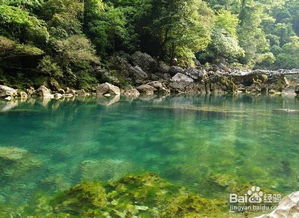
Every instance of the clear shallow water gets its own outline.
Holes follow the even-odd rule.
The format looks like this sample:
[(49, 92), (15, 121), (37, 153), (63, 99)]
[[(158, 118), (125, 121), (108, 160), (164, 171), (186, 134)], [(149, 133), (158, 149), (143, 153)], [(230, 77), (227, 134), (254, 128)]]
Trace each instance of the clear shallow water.
[[(208, 197), (217, 197), (226, 195), (222, 190), (205, 186), (206, 179), (215, 174), (234, 178), (241, 183), (249, 183), (285, 193), (299, 190), (299, 114), (275, 111), (284, 108), (299, 110), (299, 100), (278, 97), (251, 97), (247, 96), (233, 97), (229, 96), (217, 97), (192, 97), (177, 96), (172, 97), (149, 99), (141, 99), (130, 101), (123, 99), (110, 106), (104, 106), (102, 101), (93, 99), (77, 100), (67, 102), (53, 101), (48, 103), (35, 101), (20, 103), (10, 110), (0, 113), (0, 147), (14, 147), (24, 149), (30, 153), (29, 159), (35, 163), (15, 171), (7, 175), (2, 173), (0, 180), (0, 203), (18, 203), (28, 200), (37, 192), (53, 193), (85, 180), (105, 180), (116, 179), (125, 174), (145, 172), (154, 172), (163, 177)], [(0, 169), (11, 167), (1, 165)], [(4, 106), (3, 101), (0, 106)]]

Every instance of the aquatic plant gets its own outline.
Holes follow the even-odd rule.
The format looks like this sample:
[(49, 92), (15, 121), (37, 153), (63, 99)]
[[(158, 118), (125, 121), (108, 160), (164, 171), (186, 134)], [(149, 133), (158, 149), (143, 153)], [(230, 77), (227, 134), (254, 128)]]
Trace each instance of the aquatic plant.
[(76, 185), (54, 197), (47, 195), (39, 195), (27, 205), (13, 209), (8, 206), (2, 206), (0, 215), (18, 217), (26, 216), (35, 217), (135, 217), (193, 217), (223, 217), (227, 208), (223, 201), (208, 199), (187, 191), (182, 187), (174, 185), (154, 174), (144, 174), (142, 175), (132, 175), (123, 177), (117, 181), (107, 183), (93, 182), (86, 182)]

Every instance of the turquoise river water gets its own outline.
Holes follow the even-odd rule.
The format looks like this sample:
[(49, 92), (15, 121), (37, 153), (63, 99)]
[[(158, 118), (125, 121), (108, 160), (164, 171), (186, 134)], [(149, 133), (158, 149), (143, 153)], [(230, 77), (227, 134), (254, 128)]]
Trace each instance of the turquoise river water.
[[(299, 190), (299, 100), (279, 97), (260, 96), (256, 97), (244, 96), (228, 96), (216, 97), (210, 96), (196, 97), (174, 96), (161, 98), (129, 100), (123, 99), (108, 106), (109, 102), (93, 99), (82, 99), (44, 102), (36, 100), (20, 103), (0, 103), (2, 110), (0, 114), (0, 147), (5, 148), (0, 151), (0, 160), (5, 158), (8, 148), (15, 149), (15, 156), (9, 158), (11, 162), (0, 161), (0, 203), (20, 203), (28, 200), (37, 192), (53, 193), (63, 190), (74, 184), (87, 180), (97, 180), (106, 181), (116, 179), (127, 174), (146, 172), (153, 172), (171, 181), (207, 197), (216, 197), (225, 194), (222, 189), (205, 186), (207, 178), (214, 174), (228, 179), (227, 183), (233, 179), (241, 183), (248, 183), (287, 194)], [(290, 109), (285, 111), (279, 109)]]

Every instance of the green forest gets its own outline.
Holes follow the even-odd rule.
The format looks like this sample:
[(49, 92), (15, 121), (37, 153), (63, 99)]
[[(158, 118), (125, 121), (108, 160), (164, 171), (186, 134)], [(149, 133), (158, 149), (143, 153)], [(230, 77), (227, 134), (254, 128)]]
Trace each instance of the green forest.
[(101, 72), (95, 70), (95, 66), (108, 66), (110, 58), (119, 53), (132, 54), (138, 50), (149, 54), (155, 58), (171, 65), (189, 66), (225, 63), (233, 67), (244, 68), (285, 69), (299, 68), (299, 0), (145, 0), (0, 0), (0, 83), (22, 80), (23, 84), (41, 84), (45, 78), (52, 78), (72, 87), (87, 88), (89, 84), (95, 84), (101, 80)]

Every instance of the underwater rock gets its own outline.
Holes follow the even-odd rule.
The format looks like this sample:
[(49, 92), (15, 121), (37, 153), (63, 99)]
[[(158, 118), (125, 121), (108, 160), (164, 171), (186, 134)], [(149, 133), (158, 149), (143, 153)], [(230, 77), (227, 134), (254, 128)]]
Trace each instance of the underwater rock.
[(189, 105), (181, 105), (175, 106), (175, 105), (173, 106), (150, 106), (152, 107), (145, 106), (142, 108), (156, 109), (161, 110), (159, 109), (163, 110), (184, 111), (190, 111), (207, 113), (223, 115), (230, 114), (236, 114), (240, 113), (240, 114), (244, 113), (244, 111), (232, 110), (231, 108), (218, 106), (198, 106), (200, 107)]
[(18, 148), (12, 147), (0, 147), (0, 160), (17, 161), (25, 158), (25, 156), (29, 153), (26, 150)]
[(7, 86), (1, 85), (0, 86), (0, 98), (6, 98), (8, 97), (13, 98), (17, 96), (17, 90)]
[(276, 209), (272, 212), (268, 214), (263, 215), (256, 218), (298, 218), (299, 216), (299, 192), (295, 192), (283, 198)]
[(32, 159), (30, 153), (27, 151), (23, 149), (14, 147), (0, 147), (0, 176), (11, 178), (13, 178), (24, 175), (25, 172), (34, 168), (40, 166), (40, 163)]
[(118, 87), (106, 82), (107, 83), (105, 83), (98, 85), (97, 89), (96, 90), (97, 96), (105, 96), (106, 94), (113, 95), (120, 95), (120, 91), (119, 87)]
[(92, 181), (96, 180), (105, 181), (118, 179), (123, 176), (129, 173), (133, 168), (132, 164), (124, 160), (104, 159), (102, 160), (87, 160), (82, 162), (80, 167), (81, 175), (81, 180), (84, 181)]
[(65, 176), (61, 175), (55, 175), (51, 176), (50, 176), (43, 179), (39, 182), (39, 185), (43, 187), (44, 190), (50, 190), (55, 192), (59, 191), (63, 191), (67, 189), (71, 186), (68, 182), (65, 181)]

